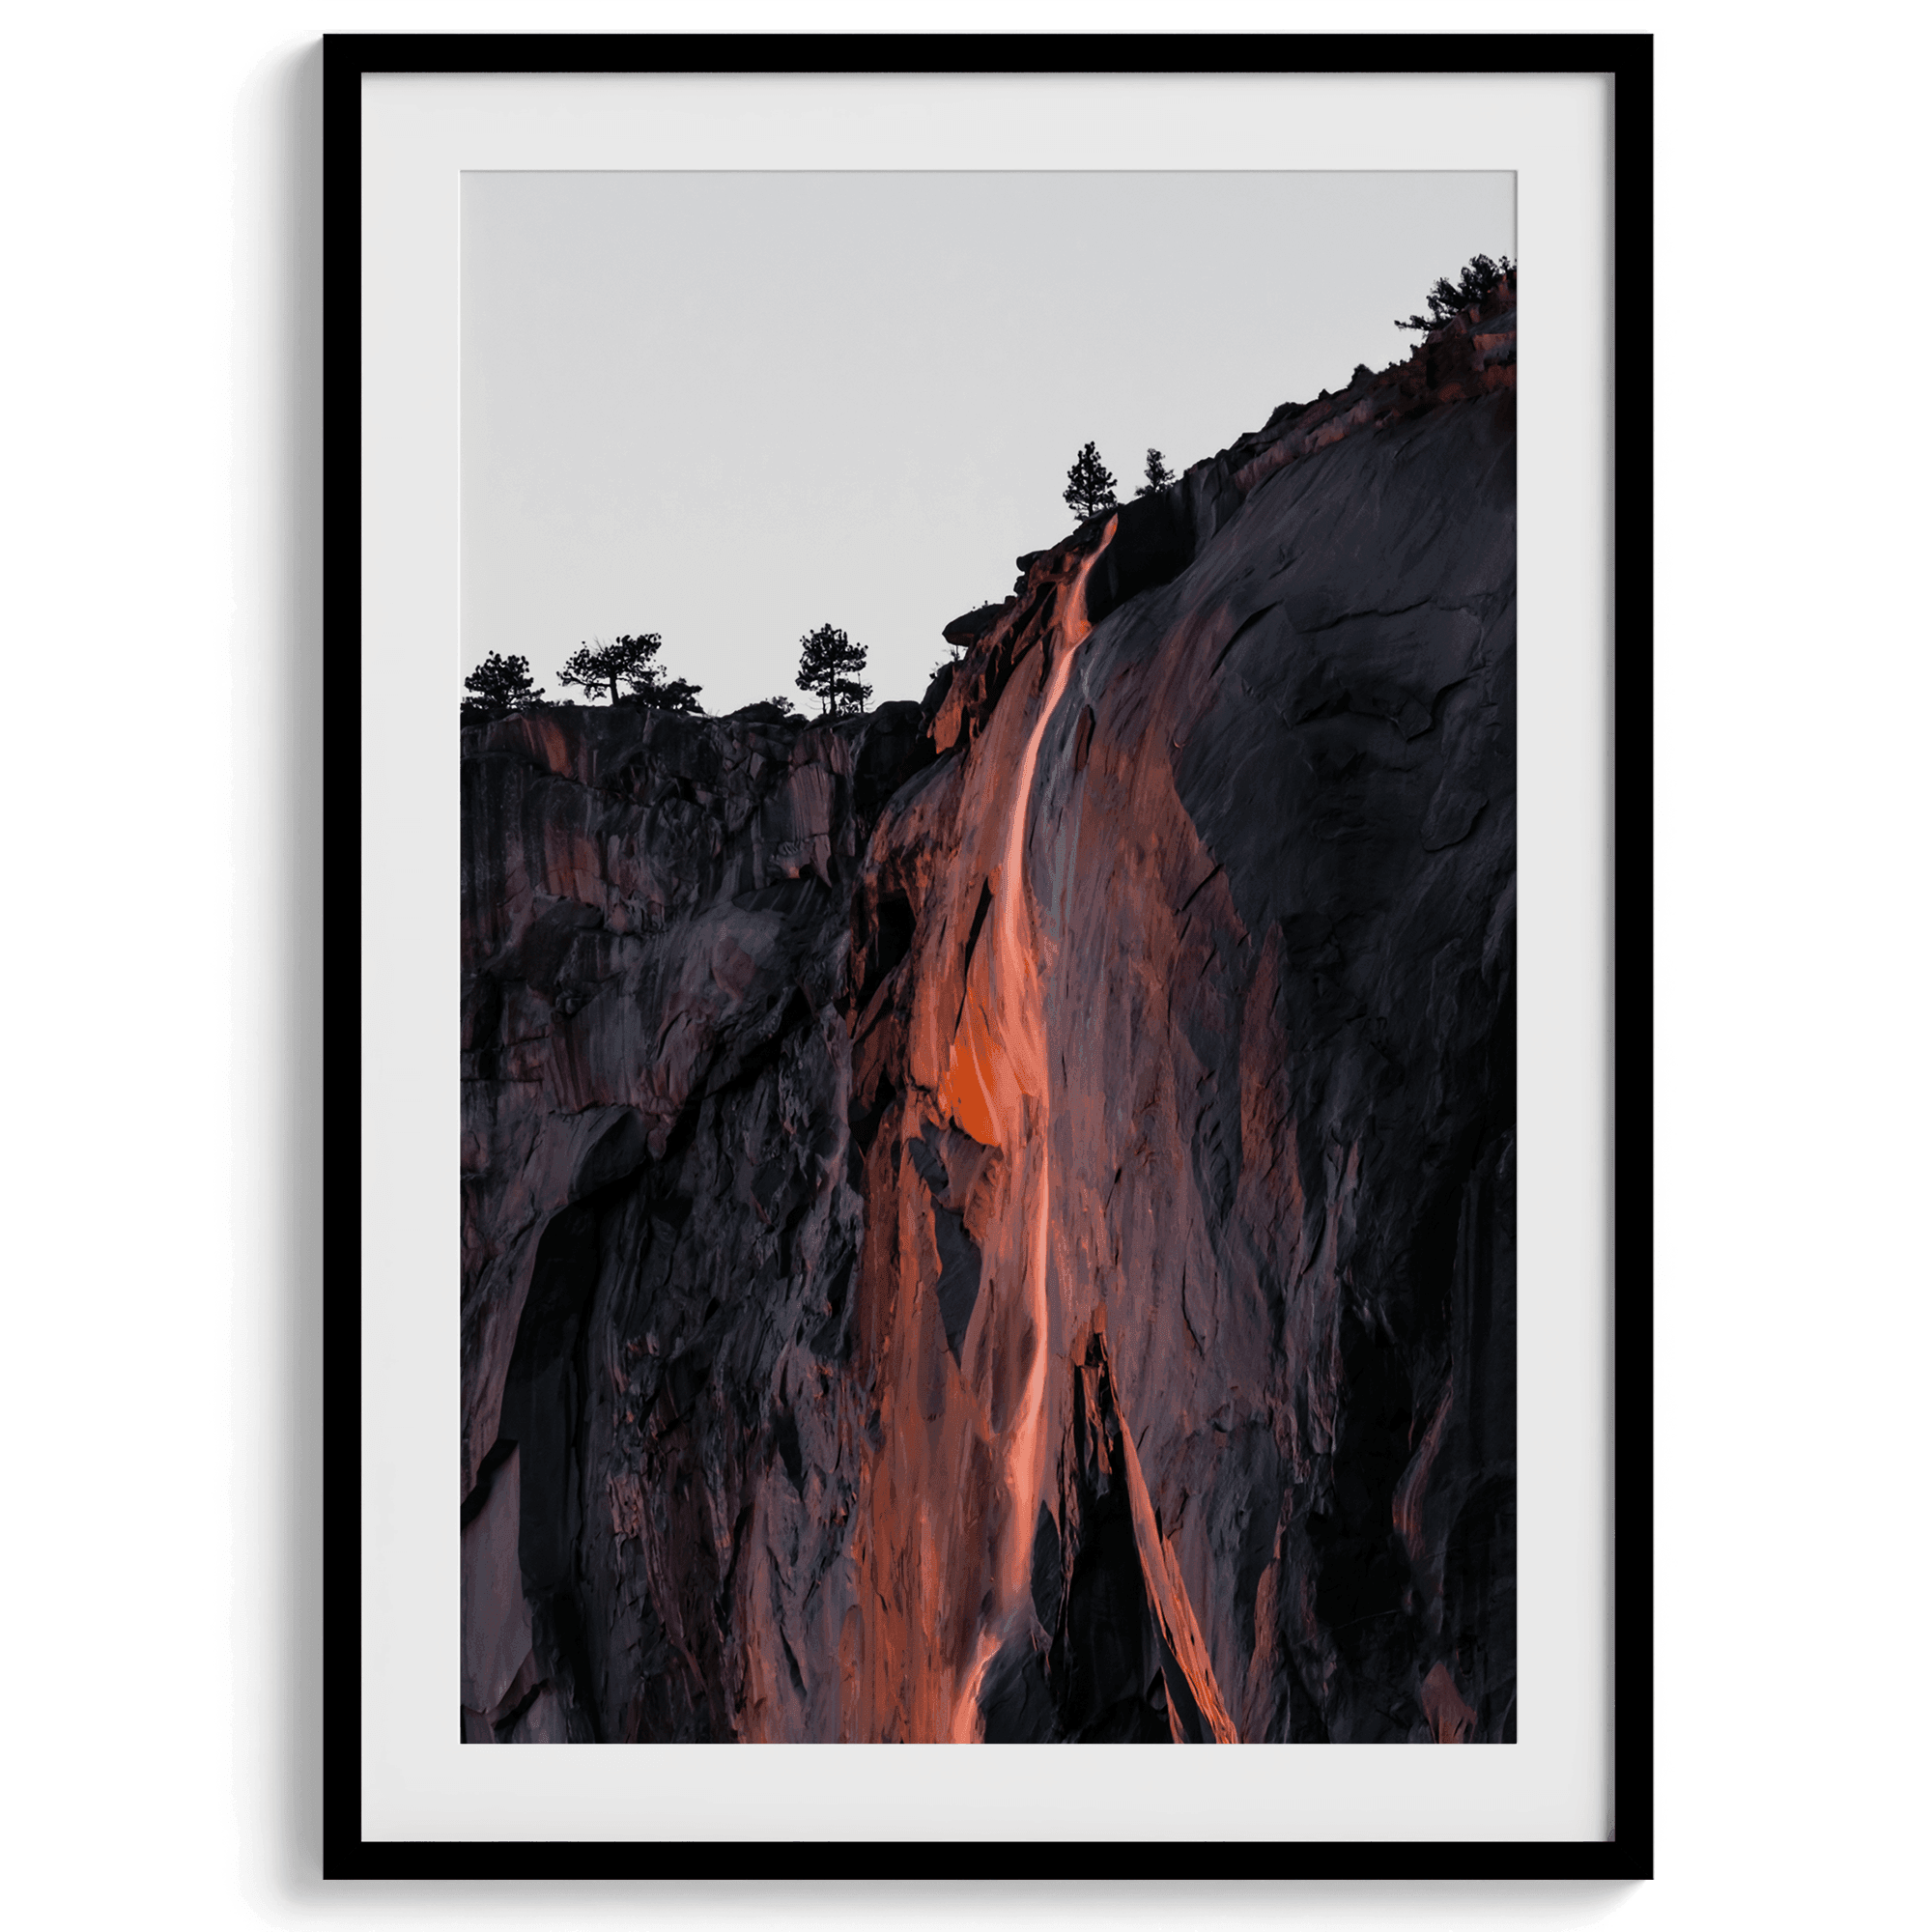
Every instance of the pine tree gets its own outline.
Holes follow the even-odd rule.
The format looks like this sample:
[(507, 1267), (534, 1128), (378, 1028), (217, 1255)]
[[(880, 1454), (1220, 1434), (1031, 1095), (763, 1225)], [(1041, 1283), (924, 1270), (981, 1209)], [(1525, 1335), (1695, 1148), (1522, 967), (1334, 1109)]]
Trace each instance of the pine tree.
[(1090, 440), (1083, 447), (1067, 473), (1067, 485), (1063, 498), (1082, 522), (1117, 505), (1114, 475), (1104, 468), (1094, 442)]
[(532, 686), (527, 659), (518, 654), (505, 658), (492, 651), (482, 665), (465, 678), (466, 696), (461, 702), (462, 723), (464, 726), (492, 723), (515, 712), (526, 710), (542, 701), (545, 692)]
[[(632, 703), (688, 713), (700, 712), (696, 699), (701, 688), (683, 679), (668, 679), (654, 661), (663, 644), (660, 634), (621, 635), (609, 644), (583, 645), (568, 659), (558, 674), (561, 684), (581, 688), (593, 697), (607, 694), (611, 704)], [(628, 696), (620, 688), (629, 685)]]
[(1157, 493), (1176, 480), (1174, 473), (1167, 468), (1161, 450), (1151, 446), (1147, 451), (1146, 469), (1146, 480), (1136, 493), (1141, 497)]
[(622, 639), (611, 644), (582, 645), (566, 660), (558, 674), (562, 686), (582, 688), (592, 700), (605, 696), (613, 705), (620, 695), (621, 682), (644, 668), (663, 641), (653, 634), (638, 639)]
[(1430, 310), (1429, 319), (1415, 313), (1406, 321), (1397, 320), (1396, 327), (1428, 333), (1440, 327), (1462, 309), (1489, 296), (1505, 276), (1515, 276), (1516, 264), (1507, 255), (1496, 261), (1477, 253), (1463, 269), (1458, 282), (1453, 283), (1444, 277), (1438, 279), (1427, 298)]
[(667, 679), (657, 684), (640, 688), (620, 702), (692, 715), (703, 716), (703, 706), (697, 701), (701, 687), (683, 679)]
[(844, 631), (827, 623), (803, 637), (798, 677), (799, 688), (821, 698), (821, 716), (836, 716), (863, 711), (871, 696), (871, 687), (858, 680), (867, 666), (867, 647), (850, 640)]

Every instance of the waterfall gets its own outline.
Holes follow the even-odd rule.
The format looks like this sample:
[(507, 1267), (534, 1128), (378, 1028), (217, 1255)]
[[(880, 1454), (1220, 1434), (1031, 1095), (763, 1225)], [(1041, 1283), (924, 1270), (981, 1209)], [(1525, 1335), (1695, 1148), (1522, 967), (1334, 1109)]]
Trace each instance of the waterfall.
[(1048, 1064), (1039, 966), (1042, 939), (1025, 893), (1025, 850), (1039, 747), (1068, 682), (1076, 650), (1093, 629), (1086, 615), (1086, 580), (1118, 528), (1115, 517), (1072, 582), (1054, 637), (1054, 661), (1009, 793), (1001, 857), (992, 887), (991, 945), (977, 949), (968, 968), (966, 998), (939, 1098), (962, 1129), (983, 1144), (1027, 1153), (1025, 1191), (1031, 1222), (1026, 1276), (1031, 1346), (1024, 1394), (1003, 1435), (1001, 1487), (1008, 1509), (993, 1582), (993, 1609), (955, 1696), (952, 1729), (954, 1741), (971, 1742), (979, 1731), (978, 1698), (985, 1673), (1015, 1613), (1029, 1596), (1032, 1533), (1039, 1498), (1049, 1322), (1046, 1282), (1051, 1207)]

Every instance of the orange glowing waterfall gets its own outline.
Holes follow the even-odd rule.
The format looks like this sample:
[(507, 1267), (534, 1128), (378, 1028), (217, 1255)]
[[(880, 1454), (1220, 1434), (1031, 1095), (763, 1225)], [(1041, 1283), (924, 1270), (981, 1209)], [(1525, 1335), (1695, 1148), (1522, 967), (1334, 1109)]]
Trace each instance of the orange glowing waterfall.
[(1025, 852), (1037, 761), (1045, 731), (1066, 689), (1075, 651), (1092, 630), (1086, 611), (1087, 577), (1115, 535), (1115, 518), (1068, 588), (1058, 628), (1056, 655), (1013, 779), (992, 894), (990, 943), (978, 946), (969, 964), (964, 1005), (938, 1097), (961, 1129), (982, 1144), (1025, 1152), (1028, 1233), (1025, 1284), (1031, 1342), (1024, 1390), (1000, 1445), (1001, 1484), (1008, 1509), (993, 1581), (993, 1612), (954, 1698), (952, 1735), (962, 1743), (978, 1736), (980, 1689), (1005, 1631), (1029, 1593), (1032, 1533), (1042, 1479), (1042, 1423), (1047, 1369), (1047, 1273), (1051, 1193), (1048, 1065), (1039, 967), (1042, 940), (1026, 903)]

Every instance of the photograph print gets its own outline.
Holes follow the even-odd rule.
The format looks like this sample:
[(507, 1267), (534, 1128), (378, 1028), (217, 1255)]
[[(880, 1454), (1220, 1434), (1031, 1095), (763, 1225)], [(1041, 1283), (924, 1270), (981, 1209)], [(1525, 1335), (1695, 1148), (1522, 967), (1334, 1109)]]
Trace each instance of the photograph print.
[(461, 1737), (471, 1743), (1513, 1743), (1516, 1738), (1516, 233), (1509, 174), (469, 173), (462, 184), (462, 353), (461, 972)]

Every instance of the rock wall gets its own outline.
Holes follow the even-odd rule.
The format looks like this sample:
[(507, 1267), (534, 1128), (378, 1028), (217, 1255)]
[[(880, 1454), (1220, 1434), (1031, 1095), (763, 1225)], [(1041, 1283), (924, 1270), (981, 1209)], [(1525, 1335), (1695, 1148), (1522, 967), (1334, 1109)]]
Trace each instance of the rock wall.
[(1009, 602), (948, 628), (967, 653), (920, 706), (820, 724), (556, 707), (465, 735), (464, 1735), (478, 1740), (1500, 1740), (1514, 1737), (1514, 303), (1507, 288), (1392, 369), (1270, 422), (1179, 480), (1029, 557)]

